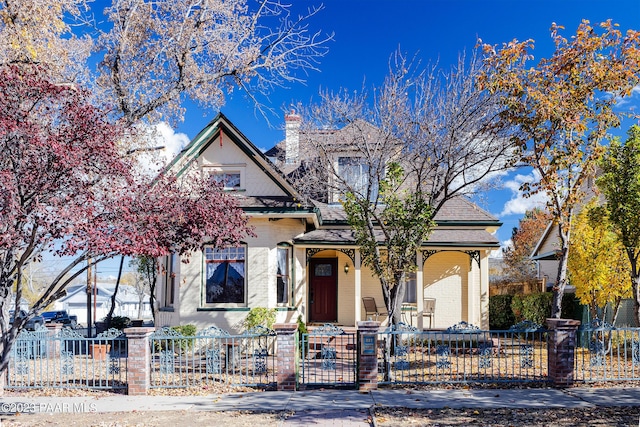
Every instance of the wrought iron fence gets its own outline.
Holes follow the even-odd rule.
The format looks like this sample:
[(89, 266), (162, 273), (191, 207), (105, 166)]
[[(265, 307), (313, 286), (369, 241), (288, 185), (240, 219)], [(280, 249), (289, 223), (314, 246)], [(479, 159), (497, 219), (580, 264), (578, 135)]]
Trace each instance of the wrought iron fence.
[(301, 359), (299, 363), (298, 388), (310, 387), (321, 387), (326, 386), (351, 388), (357, 385), (357, 342), (355, 333), (347, 333), (342, 329), (333, 325), (327, 324), (319, 328), (314, 329), (310, 333), (302, 334), (300, 342), (301, 352)]
[(199, 332), (194, 336), (186, 336), (169, 327), (160, 328), (150, 336), (151, 356), (151, 388), (185, 388), (222, 382), (232, 385), (254, 386), (265, 388), (274, 388), (277, 380), (275, 348), (276, 350), (276, 337), (274, 331), (261, 327), (254, 328), (240, 335), (231, 335), (222, 329), (212, 326)]
[(124, 389), (127, 385), (127, 342), (122, 331), (115, 329), (108, 330), (94, 338), (86, 338), (73, 329), (65, 328), (56, 333), (49, 331), (45, 326), (32, 331), (23, 330), (16, 339), (12, 348), (8, 369), (7, 388), (19, 389), (40, 388), (84, 388), (107, 389)]
[(545, 329), (530, 322), (524, 322), (504, 331), (484, 331), (464, 321), (443, 331), (420, 331), (408, 325), (402, 324), (389, 328), (379, 334), (378, 351), (379, 384), (434, 383), (472, 383), (547, 382), (547, 333)]
[(596, 319), (578, 331), (577, 344), (575, 355), (575, 363), (574, 380), (583, 382), (606, 381), (640, 380), (640, 328), (615, 328), (610, 324), (599, 319)]

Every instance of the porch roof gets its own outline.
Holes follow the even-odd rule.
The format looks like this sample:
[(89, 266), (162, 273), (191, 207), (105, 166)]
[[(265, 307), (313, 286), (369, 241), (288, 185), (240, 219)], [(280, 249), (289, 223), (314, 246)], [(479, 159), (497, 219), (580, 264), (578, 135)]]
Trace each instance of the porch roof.
[[(435, 228), (427, 241), (422, 244), (425, 246), (445, 246), (468, 247), (499, 247), (499, 242), (497, 238), (490, 233), (481, 229), (477, 229)], [(345, 245), (354, 245), (356, 244), (352, 229), (343, 228), (327, 228), (325, 229), (314, 230), (294, 239), (294, 242), (300, 244), (322, 244)], [(379, 233), (378, 242), (383, 242), (382, 233)]]

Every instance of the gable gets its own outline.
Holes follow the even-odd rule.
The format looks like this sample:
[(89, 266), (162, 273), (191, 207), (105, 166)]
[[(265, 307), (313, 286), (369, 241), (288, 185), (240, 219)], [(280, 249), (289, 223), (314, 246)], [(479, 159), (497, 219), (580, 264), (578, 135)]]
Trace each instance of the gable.
[(227, 173), (240, 180), (240, 184), (234, 189), (244, 196), (253, 197), (259, 196), (280, 197), (296, 197), (297, 193), (284, 177), (256, 146), (252, 144), (224, 115), (220, 114), (206, 126), (174, 160), (167, 168), (180, 176), (190, 170), (197, 169), (207, 173), (218, 174)]

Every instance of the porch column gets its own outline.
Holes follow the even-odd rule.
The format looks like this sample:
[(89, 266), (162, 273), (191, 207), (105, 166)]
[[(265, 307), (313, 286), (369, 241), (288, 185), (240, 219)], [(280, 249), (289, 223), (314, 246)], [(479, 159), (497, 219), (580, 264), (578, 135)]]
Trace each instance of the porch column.
[(422, 332), (424, 325), (424, 318), (423, 314), (424, 306), (424, 295), (423, 272), (424, 264), (422, 251), (418, 249), (416, 257), (417, 266), (416, 275), (416, 299), (417, 299), (416, 303), (417, 305), (416, 310), (417, 328)]
[(469, 256), (469, 271), (467, 277), (467, 283), (468, 289), (467, 293), (468, 303), (467, 310), (468, 322), (480, 328), (478, 312), (480, 301), (479, 302), (480, 287), (481, 289), (479, 275), (477, 269), (477, 263), (470, 254)]
[(362, 298), (361, 281), (361, 255), (359, 249), (355, 249), (354, 273), (355, 289), (355, 324), (361, 320), (361, 302)]
[(481, 263), (480, 272), (480, 291), (479, 300), (480, 304), (479, 307), (481, 319), (478, 325), (482, 330), (489, 330), (489, 258), (490, 250), (481, 251), (480, 265)]

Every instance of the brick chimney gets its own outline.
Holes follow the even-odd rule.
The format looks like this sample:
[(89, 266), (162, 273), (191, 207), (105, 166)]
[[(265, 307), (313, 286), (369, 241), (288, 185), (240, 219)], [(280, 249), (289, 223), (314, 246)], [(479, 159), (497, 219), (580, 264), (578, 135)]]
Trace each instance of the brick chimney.
[(294, 163), (298, 162), (299, 148), (299, 131), (301, 124), (301, 117), (292, 110), (290, 113), (285, 115), (285, 136), (286, 164)]

